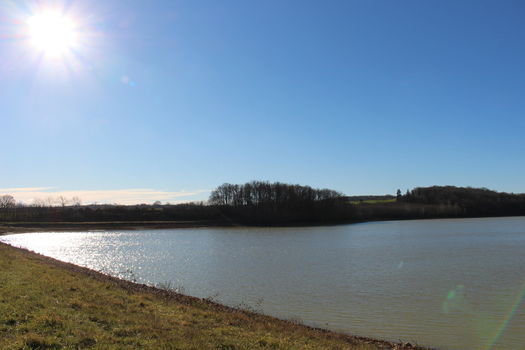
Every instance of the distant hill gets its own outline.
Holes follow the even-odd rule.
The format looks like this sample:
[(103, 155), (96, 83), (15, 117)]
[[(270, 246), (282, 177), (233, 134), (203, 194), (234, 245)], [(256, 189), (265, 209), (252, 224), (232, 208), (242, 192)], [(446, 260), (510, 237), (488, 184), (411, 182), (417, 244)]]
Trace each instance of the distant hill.
[(433, 218), (476, 217), (503, 216), (520, 216), (525, 215), (525, 195), (499, 192), (494, 191), (484, 188), (479, 188), (448, 186), (432, 186), (430, 187), (417, 187), (407, 193), (396, 198), (396, 200), (391, 202), (365, 201), (356, 206), (355, 219), (365, 221), (369, 220), (402, 219)]
[(525, 200), (525, 194), (517, 194), (493, 191), (486, 188), (458, 187), (454, 186), (434, 186), (430, 187), (417, 187), (402, 197), (401, 200), (413, 203), (440, 204), (477, 205), (483, 203), (497, 203), (510, 202), (517, 203)]

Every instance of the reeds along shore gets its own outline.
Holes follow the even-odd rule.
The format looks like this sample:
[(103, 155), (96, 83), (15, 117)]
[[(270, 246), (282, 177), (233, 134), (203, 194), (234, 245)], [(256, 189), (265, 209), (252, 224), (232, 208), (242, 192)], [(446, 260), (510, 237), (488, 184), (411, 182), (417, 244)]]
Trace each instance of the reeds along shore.
[(122, 280), (94, 271), (0, 243), (0, 349), (76, 349), (81, 348), (104, 349), (319, 349), (352, 349), (361, 350), (384, 349), (425, 349), (411, 344), (402, 344), (340, 334), (221, 305), (214, 302), (183, 295), (173, 292)]

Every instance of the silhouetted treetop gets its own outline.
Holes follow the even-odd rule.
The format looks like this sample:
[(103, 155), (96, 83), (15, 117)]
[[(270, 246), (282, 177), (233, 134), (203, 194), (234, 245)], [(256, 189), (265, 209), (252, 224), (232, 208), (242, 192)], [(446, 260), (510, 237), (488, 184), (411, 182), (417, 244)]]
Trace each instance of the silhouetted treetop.
[(291, 185), (278, 182), (272, 183), (260, 181), (254, 181), (241, 185), (225, 183), (212, 191), (208, 202), (213, 205), (247, 206), (254, 205), (278, 205), (303, 204), (344, 198), (341, 193), (330, 189), (315, 189), (309, 186)]
[(219, 209), (224, 218), (232, 222), (246, 224), (267, 225), (314, 222), (330, 222), (348, 220), (352, 217), (352, 206), (340, 192), (328, 189), (315, 189), (309, 186), (294, 185), (277, 182), (273, 183), (261, 181), (253, 181), (242, 185), (226, 183), (213, 190), (208, 201), (210, 205)]

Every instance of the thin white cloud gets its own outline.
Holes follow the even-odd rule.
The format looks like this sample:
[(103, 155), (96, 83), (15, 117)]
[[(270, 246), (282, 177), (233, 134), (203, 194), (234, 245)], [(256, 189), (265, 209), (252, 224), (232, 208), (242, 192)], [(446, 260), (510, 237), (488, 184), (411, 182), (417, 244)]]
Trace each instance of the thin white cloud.
[(26, 188), (0, 188), (0, 193), (4, 193), (17, 192), (17, 193), (22, 192), (31, 192), (46, 191), (52, 189), (51, 187), (28, 187)]
[(83, 204), (90, 204), (94, 203), (103, 204), (139, 204), (143, 203), (150, 204), (156, 201), (175, 203), (181, 203), (206, 199), (204, 195), (209, 190), (181, 191), (166, 191), (151, 189), (130, 189), (108, 190), (73, 190), (63, 191), (55, 190), (50, 187), (28, 187), (26, 188), (0, 188), (0, 195), (7, 194), (12, 195), (16, 201), (30, 204), (37, 200), (51, 198), (49, 197), (57, 198), (62, 196), (68, 199), (75, 197), (80, 198)]

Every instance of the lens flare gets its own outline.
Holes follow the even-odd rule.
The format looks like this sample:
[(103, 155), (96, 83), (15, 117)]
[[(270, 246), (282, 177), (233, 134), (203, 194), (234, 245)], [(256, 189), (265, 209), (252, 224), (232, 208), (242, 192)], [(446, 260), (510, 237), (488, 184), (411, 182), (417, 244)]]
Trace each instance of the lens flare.
[(504, 333), (510, 322), (517, 311), (522, 302), (525, 297), (525, 282), (524, 282), (521, 289), (520, 293), (516, 297), (513, 303), (511, 309), (507, 313), (505, 318), (501, 324), (492, 340), (489, 344), (487, 348), (488, 350), (492, 350), (498, 341)]
[(463, 310), (465, 302), (465, 287), (462, 285), (457, 285), (453, 290), (449, 291), (445, 300), (442, 304), (442, 311), (445, 313), (449, 313), (458, 310)]

